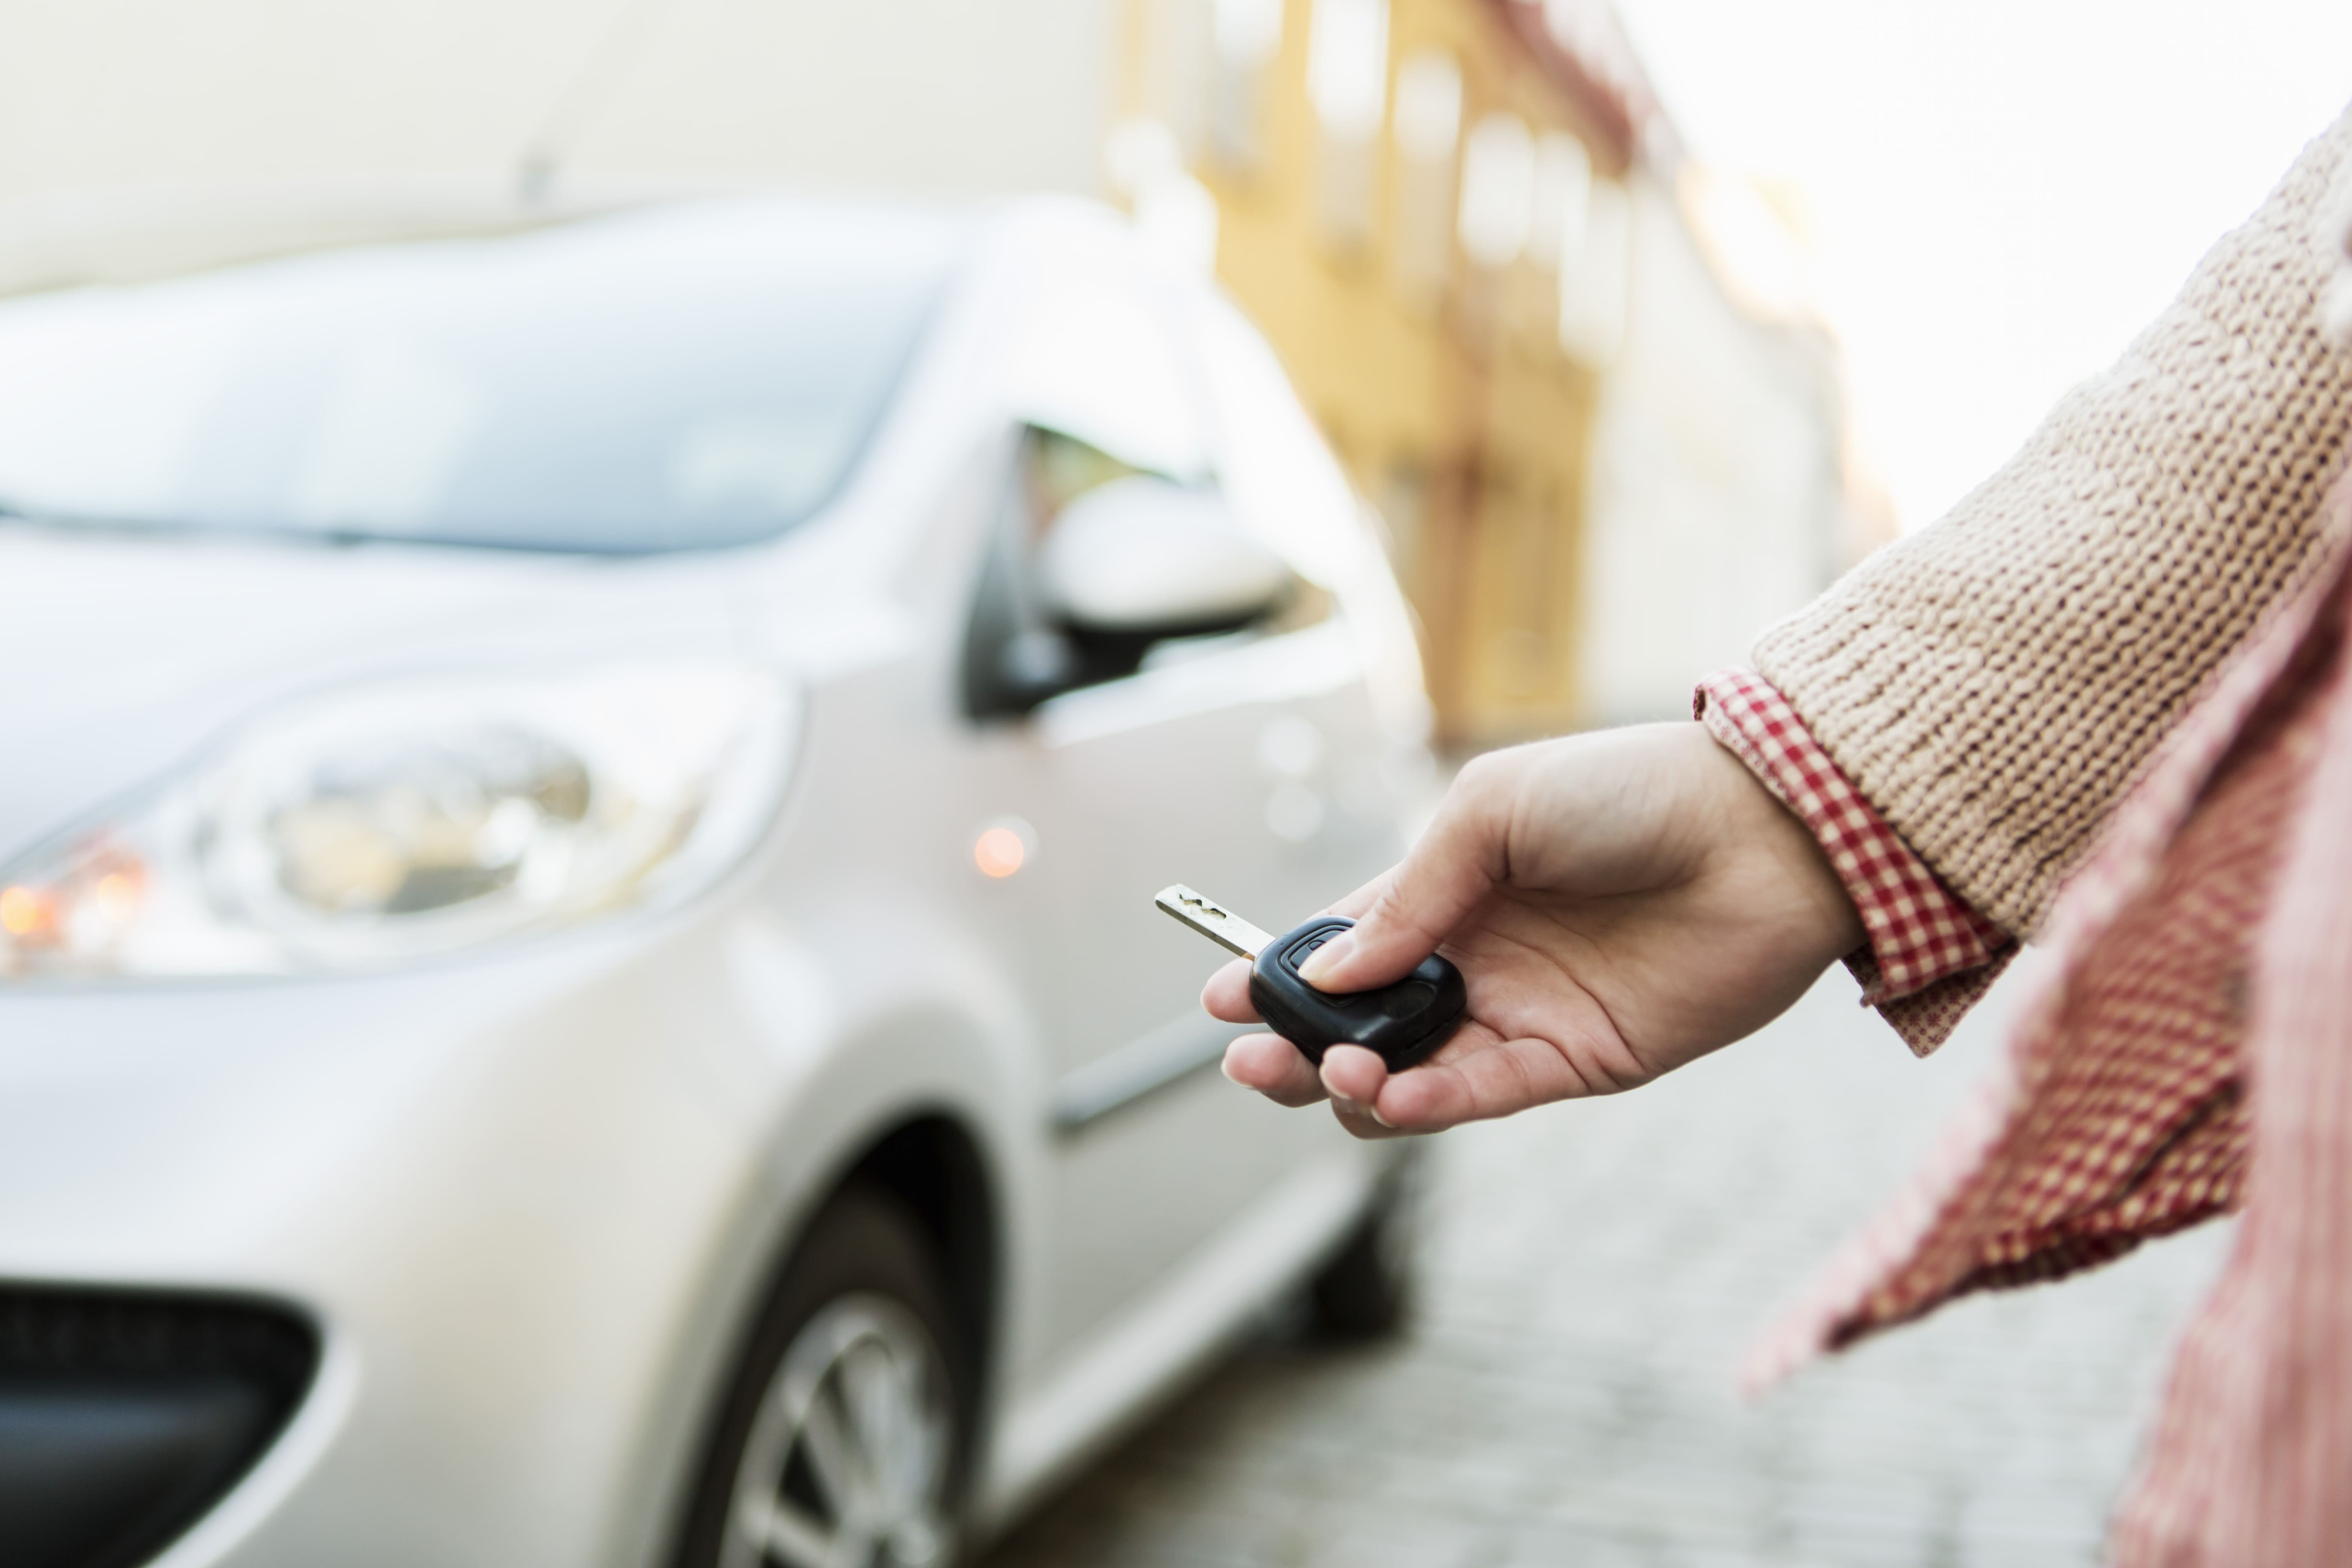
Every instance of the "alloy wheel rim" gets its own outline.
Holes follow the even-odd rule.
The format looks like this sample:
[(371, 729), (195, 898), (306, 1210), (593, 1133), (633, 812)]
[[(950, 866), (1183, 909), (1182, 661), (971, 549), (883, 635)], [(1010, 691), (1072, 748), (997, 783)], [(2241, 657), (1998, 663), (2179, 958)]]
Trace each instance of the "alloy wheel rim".
[(818, 1310), (795, 1336), (763, 1393), (735, 1479), (719, 1568), (935, 1568), (949, 1560), (950, 1531), (944, 1509), (950, 1417), (943, 1369), (929, 1333), (910, 1311), (885, 1297), (862, 1293), (840, 1298)]

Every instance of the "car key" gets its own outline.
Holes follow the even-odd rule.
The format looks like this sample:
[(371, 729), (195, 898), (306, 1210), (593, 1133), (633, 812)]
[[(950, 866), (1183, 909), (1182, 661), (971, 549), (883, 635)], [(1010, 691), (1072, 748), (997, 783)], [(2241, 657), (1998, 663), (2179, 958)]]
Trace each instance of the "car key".
[(1452, 962), (1433, 953), (1402, 980), (1370, 991), (1332, 994), (1318, 990), (1299, 977), (1298, 967), (1307, 955), (1355, 921), (1341, 916), (1320, 915), (1276, 938), (1188, 887), (1174, 884), (1155, 896), (1160, 910), (1253, 963), (1249, 989), (1252, 1001), (1266, 1023), (1318, 1066), (1328, 1047), (1339, 1043), (1360, 1046), (1378, 1053), (1392, 1073), (1417, 1064), (1451, 1037), (1467, 1007), (1463, 974)]

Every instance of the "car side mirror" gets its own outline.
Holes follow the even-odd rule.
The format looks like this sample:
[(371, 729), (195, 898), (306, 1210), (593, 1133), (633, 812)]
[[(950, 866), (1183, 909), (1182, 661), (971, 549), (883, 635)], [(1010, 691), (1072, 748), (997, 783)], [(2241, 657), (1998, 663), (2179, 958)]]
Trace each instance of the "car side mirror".
[(1216, 491), (1182, 486), (1162, 479), (1137, 475), (1099, 486), (1070, 502), (1056, 520), (1037, 557), (1039, 584), (1048, 613), (1077, 635), (1140, 648), (1156, 640), (1241, 629), (1283, 605), (1294, 589), (1293, 574), (1284, 560), (1245, 529)]

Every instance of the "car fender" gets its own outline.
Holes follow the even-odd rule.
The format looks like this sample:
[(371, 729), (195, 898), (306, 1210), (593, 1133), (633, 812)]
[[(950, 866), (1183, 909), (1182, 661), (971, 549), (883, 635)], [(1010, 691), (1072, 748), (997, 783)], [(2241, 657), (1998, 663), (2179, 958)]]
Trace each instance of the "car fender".
[(792, 922), (753, 904), (731, 912), (709, 950), (719, 953), (742, 1091), (759, 1099), (757, 1155), (710, 1236), (698, 1279), (681, 1282), (668, 1363), (641, 1431), (635, 1483), (614, 1509), (616, 1564), (663, 1561), (748, 1332), (801, 1232), (858, 1161), (891, 1131), (920, 1115), (940, 1115), (957, 1123), (976, 1145), (989, 1187), (998, 1250), (988, 1365), (995, 1383), (1030, 1352), (1021, 1330), (1043, 1266), (1046, 1085), (1035, 1028), (1014, 986), (979, 946), (918, 905), (874, 898), (829, 908), (822, 926)]

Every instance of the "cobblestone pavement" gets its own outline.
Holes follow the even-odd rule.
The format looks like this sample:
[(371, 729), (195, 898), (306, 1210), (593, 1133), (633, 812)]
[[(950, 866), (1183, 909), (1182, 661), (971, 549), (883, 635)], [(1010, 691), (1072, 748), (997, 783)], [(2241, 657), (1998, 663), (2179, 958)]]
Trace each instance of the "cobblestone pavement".
[(1331, 1351), (1268, 1331), (999, 1547), (985, 1568), (1940, 1568), (2089, 1564), (2153, 1404), (2169, 1342), (2220, 1264), (2227, 1228), (2211, 1226), (2063, 1285), (1974, 1300), (1809, 1371), (1751, 1405), (1731, 1385), (1742, 1350), (1840, 1238), (1891, 1191), (1991, 1055), (2008, 984), (1938, 1056), (1922, 1064), (1858, 1006), (1841, 971), (1759, 1037), (1633, 1095), (1559, 1108), (1440, 1138), (1425, 1307), (1408, 1336), (1373, 1350)]

